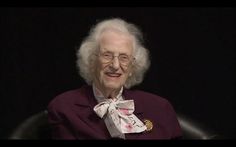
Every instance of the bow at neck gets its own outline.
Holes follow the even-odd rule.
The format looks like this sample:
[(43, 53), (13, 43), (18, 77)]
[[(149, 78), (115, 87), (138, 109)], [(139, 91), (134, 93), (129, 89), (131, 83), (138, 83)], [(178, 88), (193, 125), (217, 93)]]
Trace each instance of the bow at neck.
[(97, 104), (94, 108), (94, 110), (96, 113), (100, 118), (104, 118), (108, 117), (109, 119), (119, 131), (119, 132), (124, 133), (137, 133), (142, 132), (146, 130), (146, 127), (133, 113), (135, 109), (133, 100), (123, 100), (122, 95), (123, 88), (122, 88), (117, 97), (113, 99), (111, 98), (102, 98), (101, 95), (97, 96), (96, 97), (96, 93), (100, 93), (99, 92), (95, 92), (95, 96), (96, 98), (100, 103)]

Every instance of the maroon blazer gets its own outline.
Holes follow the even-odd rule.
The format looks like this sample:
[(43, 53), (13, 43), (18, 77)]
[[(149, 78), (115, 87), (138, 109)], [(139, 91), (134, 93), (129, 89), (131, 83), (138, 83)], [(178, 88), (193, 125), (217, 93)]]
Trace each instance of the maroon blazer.
[[(93, 107), (97, 104), (97, 102), (93, 94), (92, 86), (83, 86), (82, 88), (74, 90), (68, 91), (58, 96), (51, 101), (48, 106), (48, 120), (52, 127), (52, 137), (55, 139), (112, 139), (103, 120), (93, 111)], [(135, 104), (135, 109), (134, 114), (142, 121), (146, 119), (152, 122), (153, 126), (152, 130), (139, 133), (125, 134), (126, 139), (173, 139), (178, 138), (182, 135), (180, 126), (177, 119), (176, 114), (172, 106), (167, 100), (156, 95), (141, 91), (135, 90), (126, 90), (125, 88), (123, 95), (125, 99), (133, 99)]]

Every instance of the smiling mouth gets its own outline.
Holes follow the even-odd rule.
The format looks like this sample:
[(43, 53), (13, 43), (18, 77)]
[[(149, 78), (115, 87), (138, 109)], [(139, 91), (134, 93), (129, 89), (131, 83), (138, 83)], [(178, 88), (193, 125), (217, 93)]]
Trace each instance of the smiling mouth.
[(107, 76), (112, 77), (120, 77), (122, 75), (118, 73), (106, 73)]

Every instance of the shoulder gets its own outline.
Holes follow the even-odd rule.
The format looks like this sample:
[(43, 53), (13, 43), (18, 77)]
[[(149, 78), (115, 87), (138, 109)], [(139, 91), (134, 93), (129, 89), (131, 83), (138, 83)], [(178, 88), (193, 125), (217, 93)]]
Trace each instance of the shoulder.
[(174, 109), (170, 101), (166, 98), (160, 96), (156, 94), (139, 90), (127, 90), (126, 95), (128, 99), (133, 99), (135, 103), (136, 108), (145, 111), (153, 112), (157, 112), (157, 111), (161, 113), (163, 112), (168, 113), (175, 113)]
[(149, 103), (153, 103), (157, 104), (166, 105), (167, 103), (167, 106), (170, 102), (167, 99), (162, 97), (158, 95), (153, 93), (147, 92), (140, 90), (127, 90), (127, 95), (133, 99), (138, 102), (145, 103), (145, 102)]
[(83, 86), (79, 88), (66, 91), (58, 95), (51, 100), (48, 105), (48, 109), (64, 109), (68, 108), (73, 105), (78, 101), (82, 101), (87, 99), (83, 97), (86, 97), (86, 88), (87, 90), (88, 86)]

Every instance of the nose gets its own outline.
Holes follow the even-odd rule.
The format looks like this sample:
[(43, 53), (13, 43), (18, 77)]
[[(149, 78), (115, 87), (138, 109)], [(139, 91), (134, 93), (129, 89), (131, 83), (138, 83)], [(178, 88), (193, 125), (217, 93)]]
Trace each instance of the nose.
[(120, 66), (120, 64), (119, 60), (117, 56), (113, 56), (115, 57), (113, 58), (111, 66), (116, 70), (118, 70)]

